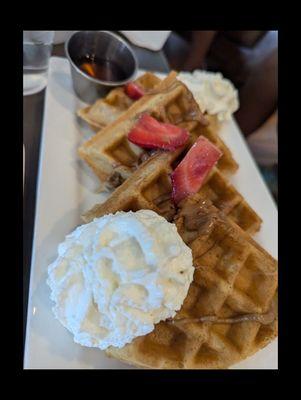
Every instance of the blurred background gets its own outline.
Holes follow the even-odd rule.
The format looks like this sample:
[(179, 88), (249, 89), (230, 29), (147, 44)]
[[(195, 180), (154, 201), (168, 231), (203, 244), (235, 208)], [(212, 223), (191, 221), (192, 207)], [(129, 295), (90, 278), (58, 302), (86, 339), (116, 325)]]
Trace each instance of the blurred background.
[(164, 45), (163, 50), (167, 58), (170, 67), (177, 70), (192, 71), (196, 69), (203, 69), (215, 72), (220, 72), (234, 84), (239, 93), (240, 109), (235, 113), (235, 117), (248, 143), (250, 149), (277, 203), (278, 201), (278, 112), (277, 108), (278, 94), (278, 31), (172, 31)]

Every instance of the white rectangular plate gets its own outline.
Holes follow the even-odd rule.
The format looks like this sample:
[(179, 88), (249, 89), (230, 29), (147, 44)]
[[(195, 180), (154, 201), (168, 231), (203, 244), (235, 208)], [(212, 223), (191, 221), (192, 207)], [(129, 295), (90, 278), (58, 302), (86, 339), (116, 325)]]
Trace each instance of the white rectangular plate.
[[(76, 110), (84, 105), (75, 96), (72, 87), (69, 67), (67, 59), (53, 57), (50, 63), (48, 87), (46, 93), (37, 196), (34, 238), (30, 282), (26, 340), (24, 360), (24, 368), (31, 369), (38, 368), (83, 369), (130, 369), (134, 367), (106, 357), (102, 350), (86, 348), (74, 343), (72, 336), (53, 316), (51, 309), (50, 291), (46, 283), (48, 265), (56, 258), (58, 245), (68, 233), (81, 223), (80, 215), (97, 202), (105, 201), (106, 195), (96, 193), (97, 180), (89, 169), (77, 156), (77, 148), (91, 133), (81, 127), (76, 116)], [(233, 119), (222, 128), (221, 137), (229, 147), (240, 166), (238, 171), (230, 180), (262, 218), (263, 222), (260, 232), (254, 238), (277, 259), (278, 238), (277, 234), (278, 214), (276, 206), (263, 181), (244, 140)], [(277, 339), (267, 347), (234, 367), (241, 369), (278, 369)]]

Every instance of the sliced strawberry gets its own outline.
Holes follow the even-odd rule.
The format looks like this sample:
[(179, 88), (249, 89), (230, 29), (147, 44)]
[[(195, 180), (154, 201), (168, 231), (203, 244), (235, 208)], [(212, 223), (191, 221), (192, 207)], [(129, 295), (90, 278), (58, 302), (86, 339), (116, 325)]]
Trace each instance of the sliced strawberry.
[(142, 88), (133, 82), (129, 82), (129, 83), (125, 85), (125, 92), (131, 99), (136, 100), (140, 99), (144, 94), (144, 92)]
[(135, 144), (145, 148), (157, 148), (167, 150), (174, 150), (179, 147), (185, 144), (189, 138), (189, 134), (186, 130), (171, 124), (166, 123), (162, 123), (158, 121), (154, 118), (147, 114), (143, 114), (135, 125), (129, 133), (128, 136), (129, 141)]
[(183, 199), (189, 195), (195, 194), (201, 187), (207, 175), (222, 155), (222, 152), (208, 140), (204, 136), (200, 136), (173, 172), (171, 176), (172, 184), (172, 197), (174, 202), (178, 203)]

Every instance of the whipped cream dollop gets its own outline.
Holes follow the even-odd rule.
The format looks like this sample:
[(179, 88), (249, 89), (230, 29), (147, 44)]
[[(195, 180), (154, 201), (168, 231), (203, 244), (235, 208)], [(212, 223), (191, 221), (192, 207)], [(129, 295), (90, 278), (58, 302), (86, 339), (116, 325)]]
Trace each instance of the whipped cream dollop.
[(135, 212), (119, 212), (94, 219), (92, 222), (78, 227), (58, 246), (58, 258), (49, 266), (47, 282), (51, 289), (51, 298), (55, 303), (53, 311), (58, 320), (74, 335), (74, 341), (82, 345), (104, 349), (109, 346), (122, 347), (138, 336), (144, 335), (154, 330), (154, 324), (173, 316), (180, 308), (187, 294), (194, 272), (191, 250), (186, 245), (178, 234), (176, 226), (154, 212), (149, 210), (142, 210)]
[(230, 119), (231, 115), (239, 108), (238, 92), (233, 85), (228, 79), (225, 79), (221, 73), (216, 73), (198, 70), (196, 70), (192, 73), (186, 72), (182, 72), (178, 74), (177, 78), (185, 84), (192, 93), (202, 112), (206, 112), (210, 115), (215, 115), (220, 122)]

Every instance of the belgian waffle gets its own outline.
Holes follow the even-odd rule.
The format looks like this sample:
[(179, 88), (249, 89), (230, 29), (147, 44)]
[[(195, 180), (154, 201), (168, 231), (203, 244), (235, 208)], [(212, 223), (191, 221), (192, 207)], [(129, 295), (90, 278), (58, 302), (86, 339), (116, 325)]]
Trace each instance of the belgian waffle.
[[(81, 109), (77, 111), (78, 116), (88, 123), (94, 131), (98, 131), (111, 123), (115, 120), (135, 102), (125, 94), (123, 86), (118, 88), (111, 90), (107, 96), (98, 100), (93, 105)], [(134, 81), (146, 92), (152, 90), (162, 81), (152, 73), (147, 72)]]
[[(182, 238), (192, 250), (195, 269), (194, 277), (187, 296), (181, 309), (172, 320), (160, 322), (150, 334), (136, 338), (134, 341), (120, 349), (111, 347), (107, 350), (107, 354), (134, 365), (151, 368), (226, 368), (251, 355), (269, 343), (277, 334), (277, 312), (276, 308), (277, 284), (277, 263), (270, 255), (233, 221), (215, 207), (209, 197), (211, 180), (216, 181), (212, 186), (218, 194), (217, 183), (222, 175), (215, 169), (199, 193), (181, 202), (178, 209), (173, 208), (169, 201), (170, 184), (168, 176), (173, 155), (169, 153), (162, 153), (151, 157), (125, 182), (118, 188), (106, 202), (93, 208), (83, 217), (86, 222), (106, 214), (129, 210), (152, 209), (175, 223)], [(246, 216), (250, 210), (246, 203), (242, 202), (240, 206), (244, 211), (237, 214), (235, 220), (243, 226), (246, 222)], [(225, 207), (224, 211), (232, 218), (230, 207)], [(157, 201), (159, 196), (165, 200), (165, 204)], [(219, 204), (212, 193), (211, 199)]]
[[(174, 152), (161, 152), (153, 155), (145, 161), (135, 173), (113, 192), (106, 203), (95, 206), (82, 217), (86, 222), (90, 222), (93, 218), (106, 214), (106, 206), (111, 212), (115, 212), (121, 209), (124, 210), (152, 209), (170, 221), (174, 218), (176, 211), (170, 196), (172, 188), (170, 179), (170, 175), (174, 167), (179, 161), (183, 154), (180, 149)], [(214, 168), (208, 176), (200, 191), (207, 198), (220, 210), (227, 215), (244, 230), (251, 234), (257, 231), (260, 227), (261, 219), (232, 185), (228, 181), (217, 168)]]
[(204, 135), (222, 151), (223, 155), (218, 162), (217, 167), (221, 172), (234, 172), (238, 167), (230, 151), (214, 130), (209, 127), (206, 119), (200, 111), (199, 108), (192, 95), (185, 85), (176, 79), (176, 73), (172, 72), (166, 79), (159, 83), (157, 87), (135, 103), (115, 121), (103, 129), (82, 145), (79, 149), (79, 154), (81, 158), (87, 162), (99, 178), (103, 181), (110, 180), (115, 182), (116, 186), (129, 177), (139, 166), (144, 159), (149, 156), (149, 152), (129, 142), (127, 138), (128, 133), (137, 121), (139, 117), (142, 113), (148, 113), (160, 121), (167, 122), (180, 126), (186, 129), (190, 132), (190, 140), (187, 146), (191, 146), (200, 135)]

